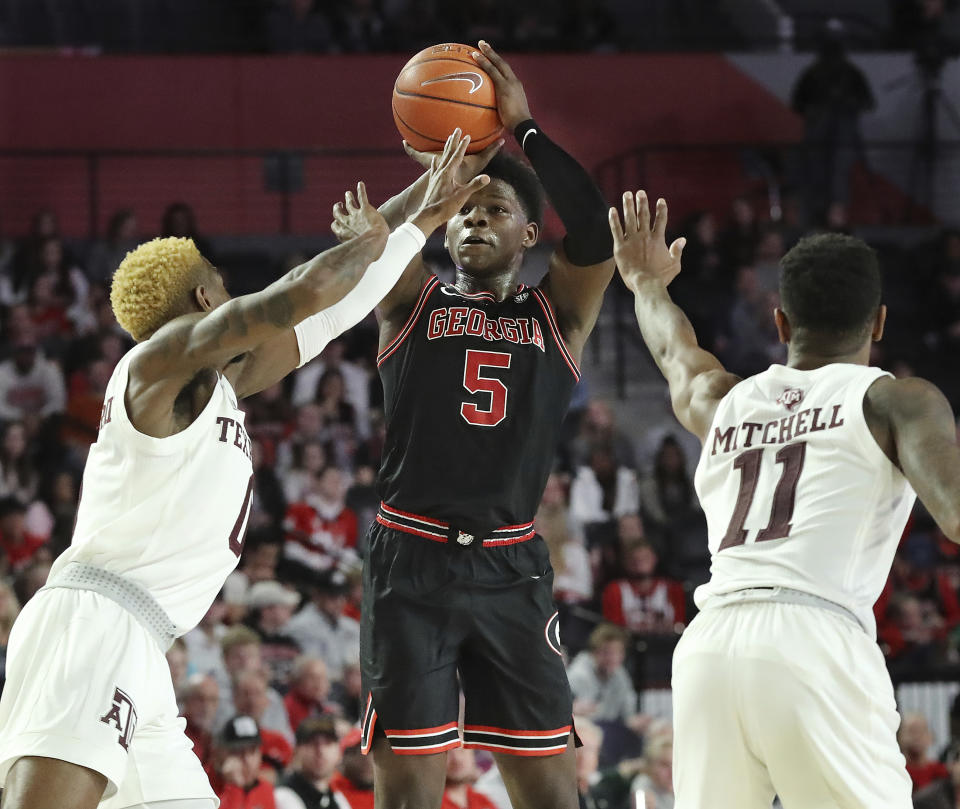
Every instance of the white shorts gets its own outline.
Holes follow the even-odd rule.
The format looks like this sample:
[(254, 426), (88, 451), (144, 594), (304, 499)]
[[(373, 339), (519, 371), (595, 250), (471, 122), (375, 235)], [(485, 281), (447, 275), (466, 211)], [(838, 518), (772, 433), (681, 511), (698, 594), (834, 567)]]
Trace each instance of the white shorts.
[(899, 722), (892, 685), (877, 644), (854, 621), (819, 607), (786, 603), (746, 603), (704, 608), (684, 632), (673, 658), (675, 809), (769, 809), (776, 793), (787, 809), (911, 809), (911, 783), (895, 738)]
[(0, 788), (15, 760), (24, 756), (49, 757), (81, 765), (103, 774), (109, 780), (100, 807), (112, 809), (164, 801), (204, 800), (211, 809), (220, 805), (184, 731), (185, 721), (179, 715), (166, 658), (155, 639), (132, 614), (105, 596), (90, 591), (58, 588), (40, 591), (25, 606), (14, 625), (9, 640), (6, 667), (6, 682), (0, 701)]

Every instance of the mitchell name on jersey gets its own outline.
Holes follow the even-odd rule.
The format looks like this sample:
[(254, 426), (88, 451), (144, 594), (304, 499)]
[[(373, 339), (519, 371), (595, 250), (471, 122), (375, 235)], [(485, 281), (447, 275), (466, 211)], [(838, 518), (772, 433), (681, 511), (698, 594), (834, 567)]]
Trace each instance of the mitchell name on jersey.
[[(710, 455), (746, 449), (756, 445), (773, 445), (787, 443), (808, 434), (834, 429), (844, 425), (843, 404), (836, 404), (825, 407), (816, 407), (804, 409), (790, 416), (765, 422), (745, 421), (735, 425), (714, 427)], [(786, 389), (778, 402), (788, 397), (795, 407), (802, 399), (802, 392), (795, 389)]]

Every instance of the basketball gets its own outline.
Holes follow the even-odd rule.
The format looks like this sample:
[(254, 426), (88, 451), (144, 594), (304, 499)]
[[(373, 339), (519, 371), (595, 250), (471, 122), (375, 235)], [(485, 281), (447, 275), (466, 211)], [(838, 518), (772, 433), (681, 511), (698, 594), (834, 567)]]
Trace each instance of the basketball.
[(395, 123), (403, 138), (417, 151), (440, 151), (452, 131), (458, 127), (472, 139), (466, 152), (471, 153), (481, 150), (500, 136), (503, 126), (498, 114), (494, 87), (490, 78), (470, 56), (477, 48), (461, 44), (447, 43), (432, 46), (421, 51), (408, 61), (397, 77), (392, 98), (392, 106)]

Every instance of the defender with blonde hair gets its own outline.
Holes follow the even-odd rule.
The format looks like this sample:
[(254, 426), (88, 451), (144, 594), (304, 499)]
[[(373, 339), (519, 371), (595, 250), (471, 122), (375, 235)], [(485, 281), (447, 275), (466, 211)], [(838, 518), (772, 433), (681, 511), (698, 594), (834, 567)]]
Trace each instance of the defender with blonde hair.
[(488, 180), (483, 175), (464, 187), (455, 181), (468, 141), (455, 133), (426, 177), (427, 194), (420, 208), (393, 232), (368, 200), (362, 182), (335, 207), (352, 238), (298, 267), (259, 292), (231, 299), (218, 272), (188, 238), (158, 238), (129, 252), (115, 273), (110, 297), (118, 321), (138, 342), (118, 363), (107, 387), (98, 438), (89, 453), (72, 545), (54, 563), (46, 586), (26, 605), (10, 634), (6, 686), (0, 699), (0, 777), (4, 809), (162, 807), (166, 809), (212, 809), (218, 802), (183, 730), (164, 651), (200, 621), (240, 557), (253, 489), (251, 446), (238, 400), (270, 385), (319, 353), (328, 340), (358, 322), (387, 294), (432, 231)]

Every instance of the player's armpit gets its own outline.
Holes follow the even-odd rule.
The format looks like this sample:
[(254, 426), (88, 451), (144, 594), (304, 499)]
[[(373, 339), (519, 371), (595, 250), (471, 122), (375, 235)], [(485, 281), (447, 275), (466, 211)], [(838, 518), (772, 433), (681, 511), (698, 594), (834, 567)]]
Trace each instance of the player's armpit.
[(584, 346), (595, 325), (603, 303), (604, 295), (615, 270), (615, 263), (612, 258), (601, 263), (589, 266), (578, 266), (571, 263), (560, 245), (551, 257), (548, 275), (540, 286), (555, 308), (560, 328), (568, 347), (579, 363)]
[(238, 361), (225, 367), (224, 374), (231, 383), (238, 398), (242, 399), (254, 395), (280, 381), (298, 367), (300, 359), (298, 345), (295, 332), (291, 329), (247, 353)]
[(922, 502), (949, 539), (960, 544), (960, 448), (957, 444), (954, 414), (947, 399), (934, 384), (919, 378), (897, 380), (886, 377), (878, 380), (869, 388), (864, 399), (864, 414), (872, 433), (883, 451), (901, 469)]
[(712, 354), (701, 349), (700, 352), (706, 356), (701, 370), (689, 366), (677, 369), (673, 373), (674, 381), (669, 384), (673, 410), (681, 424), (703, 442), (711, 427), (715, 413), (720, 402), (733, 387), (741, 381), (740, 377), (726, 371)]

